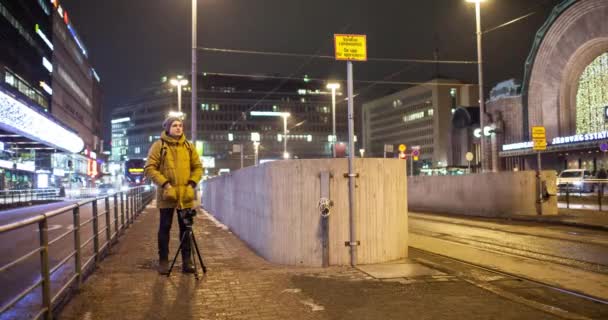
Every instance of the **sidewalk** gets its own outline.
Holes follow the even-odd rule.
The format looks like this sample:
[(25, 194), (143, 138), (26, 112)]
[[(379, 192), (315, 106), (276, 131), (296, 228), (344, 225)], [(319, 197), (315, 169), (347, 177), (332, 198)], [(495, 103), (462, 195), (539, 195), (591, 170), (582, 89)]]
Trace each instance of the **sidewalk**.
[[(558, 319), (551, 315), (483, 289), (462, 278), (433, 269), (431, 274), (394, 277), (390, 279), (377, 279), (360, 270), (348, 267), (306, 268), (273, 265), (260, 258), (233, 234), (203, 214), (196, 216), (195, 231), (208, 271), (205, 277), (197, 282), (192, 275), (182, 274), (178, 264), (169, 279), (156, 273), (156, 229), (158, 225), (158, 210), (148, 207), (90, 278), (84, 284), (79, 294), (70, 301), (59, 315), (59, 319), (350, 319)], [(177, 223), (174, 222), (171, 248), (177, 248)], [(379, 267), (395, 266), (386, 264)], [(370, 268), (361, 267), (369, 272)]]
[(514, 216), (510, 218), (511, 220), (532, 221), (551, 224), (557, 224), (576, 227), (599, 230), (608, 231), (608, 211), (603, 211), (584, 209), (577, 209), (576, 205), (571, 205), (570, 210), (560, 205), (558, 210), (559, 214), (554, 216), (538, 216), (534, 215), (526, 216)]

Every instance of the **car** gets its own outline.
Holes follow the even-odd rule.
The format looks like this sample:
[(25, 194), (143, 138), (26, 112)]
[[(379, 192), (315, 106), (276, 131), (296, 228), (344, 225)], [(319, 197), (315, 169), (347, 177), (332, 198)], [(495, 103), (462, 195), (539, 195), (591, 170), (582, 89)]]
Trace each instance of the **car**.
[(560, 191), (566, 191), (589, 192), (593, 192), (595, 188), (594, 183), (584, 181), (594, 178), (589, 170), (581, 169), (568, 169), (561, 172), (557, 178), (557, 186)]
[(100, 195), (113, 195), (115, 192), (116, 194), (116, 189), (113, 184), (101, 184), (97, 186), (97, 194)]

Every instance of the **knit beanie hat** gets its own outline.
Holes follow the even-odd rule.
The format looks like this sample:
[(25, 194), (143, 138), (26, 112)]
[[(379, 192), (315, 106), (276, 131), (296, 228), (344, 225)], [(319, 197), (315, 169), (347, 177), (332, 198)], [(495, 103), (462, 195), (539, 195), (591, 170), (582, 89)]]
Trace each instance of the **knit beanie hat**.
[(162, 125), (166, 133), (169, 133), (170, 131), (171, 125), (174, 123), (172, 122), (178, 121), (183, 122), (183, 120), (181, 118), (173, 116), (170, 116), (164, 121)]

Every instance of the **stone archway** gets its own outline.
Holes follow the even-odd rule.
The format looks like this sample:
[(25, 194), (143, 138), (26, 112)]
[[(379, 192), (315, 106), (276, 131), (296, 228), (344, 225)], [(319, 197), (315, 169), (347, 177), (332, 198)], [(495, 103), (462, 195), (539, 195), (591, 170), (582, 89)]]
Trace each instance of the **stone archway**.
[(572, 135), (576, 133), (576, 95), (578, 87), (578, 80), (585, 69), (596, 57), (608, 51), (608, 1), (602, 0), (581, 0), (572, 4), (559, 15), (546, 31), (536, 53), (533, 66), (530, 73), (526, 90), (528, 98), (524, 101), (528, 116), (528, 126), (543, 125), (547, 128), (547, 138)]

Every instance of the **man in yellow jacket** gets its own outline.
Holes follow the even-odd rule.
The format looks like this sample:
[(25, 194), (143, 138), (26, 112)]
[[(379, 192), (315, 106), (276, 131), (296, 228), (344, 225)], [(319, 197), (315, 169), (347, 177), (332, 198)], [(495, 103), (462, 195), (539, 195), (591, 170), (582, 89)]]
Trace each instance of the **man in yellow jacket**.
[[(158, 186), (157, 193), (157, 206), (160, 210), (160, 222), (158, 234), (159, 274), (168, 274), (169, 264), (168, 260), (170, 231), (173, 219), (173, 212), (177, 210), (194, 208), (195, 202), (195, 189), (202, 177), (202, 165), (196, 150), (183, 134), (183, 124), (182, 119), (175, 117), (169, 117), (163, 123), (163, 130), (160, 140), (154, 142), (149, 150), (144, 172), (146, 177), (151, 180)], [(185, 241), (182, 253), (182, 272), (194, 273), (194, 267), (191, 260), (190, 249), (190, 241)], [(178, 218), (181, 240), (186, 230), (183, 220)]]

